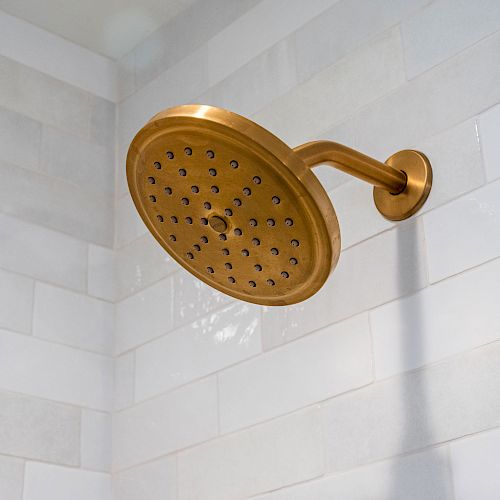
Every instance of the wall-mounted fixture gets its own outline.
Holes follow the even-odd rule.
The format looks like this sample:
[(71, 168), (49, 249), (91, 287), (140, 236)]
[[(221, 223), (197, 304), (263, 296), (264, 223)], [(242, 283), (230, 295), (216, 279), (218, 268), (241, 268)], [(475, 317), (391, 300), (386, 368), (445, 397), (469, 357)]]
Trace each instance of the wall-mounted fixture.
[(338, 261), (340, 250), (340, 229), (331, 200), (310, 168), (326, 163), (374, 185), (374, 202), (381, 214), (391, 220), (403, 220), (417, 212), (427, 199), (432, 183), (432, 171), (429, 161), (422, 153), (411, 150), (399, 151), (383, 163), (342, 145), (328, 141), (311, 142), (292, 149), (268, 131), (248, 119), (226, 110), (204, 105), (185, 105), (166, 110), (153, 117), (138, 133), (131, 143), (127, 159), (127, 175), (130, 191), (137, 210), (150, 231), (166, 251), (188, 271), (212, 287), (241, 300), (266, 305), (287, 305), (305, 300), (319, 290)]

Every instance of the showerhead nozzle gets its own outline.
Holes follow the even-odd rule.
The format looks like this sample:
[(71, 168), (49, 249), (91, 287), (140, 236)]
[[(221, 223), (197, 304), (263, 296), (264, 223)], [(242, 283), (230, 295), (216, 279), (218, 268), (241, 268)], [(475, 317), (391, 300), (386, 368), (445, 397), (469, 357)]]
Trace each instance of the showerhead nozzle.
[[(202, 105), (185, 105), (166, 110), (153, 117), (138, 133), (130, 146), (127, 159), (127, 175), (130, 191), (137, 210), (150, 231), (164, 249), (180, 264), (196, 277), (218, 290), (241, 300), (266, 305), (287, 305), (305, 300), (320, 289), (337, 263), (340, 252), (340, 231), (335, 212), (328, 196), (308, 164), (309, 150), (292, 149), (268, 131), (248, 119), (226, 110)], [(398, 171), (403, 177), (391, 181), (403, 188), (407, 178)]]

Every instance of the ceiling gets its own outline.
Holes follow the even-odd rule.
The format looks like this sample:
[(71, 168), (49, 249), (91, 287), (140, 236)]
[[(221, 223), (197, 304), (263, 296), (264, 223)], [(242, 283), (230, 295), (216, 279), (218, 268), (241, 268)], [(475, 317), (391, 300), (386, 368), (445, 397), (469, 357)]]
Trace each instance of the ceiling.
[(151, 33), (195, 2), (195, 0), (39, 0), (0, 0), (0, 9), (48, 31), (63, 37), (100, 54), (116, 59), (127, 53)]

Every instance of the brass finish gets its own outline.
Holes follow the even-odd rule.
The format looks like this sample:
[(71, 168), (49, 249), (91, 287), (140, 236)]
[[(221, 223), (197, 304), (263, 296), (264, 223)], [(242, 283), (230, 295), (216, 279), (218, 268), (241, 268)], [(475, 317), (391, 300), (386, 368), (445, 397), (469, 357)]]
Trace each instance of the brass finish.
[[(327, 194), (310, 168), (321, 163), (329, 163), (376, 186), (374, 193), (377, 208), (388, 218), (409, 216), (422, 205), (430, 189), (431, 179), (430, 164), (424, 180), (419, 173), (418, 160), (405, 152), (397, 153), (384, 164), (344, 146), (326, 141), (308, 143), (293, 150), (272, 134), (252, 121), (226, 110), (202, 105), (185, 105), (166, 110), (156, 115), (141, 129), (132, 142), (127, 157), (127, 176), (131, 194), (138, 211), (150, 231), (168, 253), (191, 273), (214, 288), (239, 299), (264, 305), (287, 305), (305, 300), (319, 290), (338, 261), (340, 250), (340, 231), (335, 212)], [(420, 188), (426, 190), (425, 197), (416, 195)]]

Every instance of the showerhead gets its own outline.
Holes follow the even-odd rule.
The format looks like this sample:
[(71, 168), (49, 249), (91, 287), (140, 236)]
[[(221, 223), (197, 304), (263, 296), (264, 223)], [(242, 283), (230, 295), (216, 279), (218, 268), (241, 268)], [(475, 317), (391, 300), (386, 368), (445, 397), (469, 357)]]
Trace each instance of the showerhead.
[[(409, 175), (334, 143), (320, 142), (302, 146), (293, 150), (272, 134), (250, 120), (228, 111), (208, 106), (186, 105), (166, 110), (153, 117), (137, 134), (130, 147), (127, 159), (127, 176), (131, 194), (140, 216), (159, 243), (178, 263), (207, 284), (233, 297), (258, 304), (281, 305), (297, 303), (309, 297), (319, 290), (338, 261), (340, 250), (340, 229), (333, 207), (327, 194), (309, 167), (318, 163), (331, 162), (347, 171), (353, 169), (345, 163), (354, 162), (361, 169), (367, 167), (370, 172), (353, 172), (375, 184), (372, 177), (378, 177), (383, 204), (385, 195), (395, 198), (401, 197), (385, 191), (388, 187), (402, 192), (407, 191)], [(335, 145), (337, 157), (332, 159), (331, 145)], [(427, 194), (430, 188), (430, 173), (425, 183)], [(400, 213), (413, 209), (406, 207)]]

